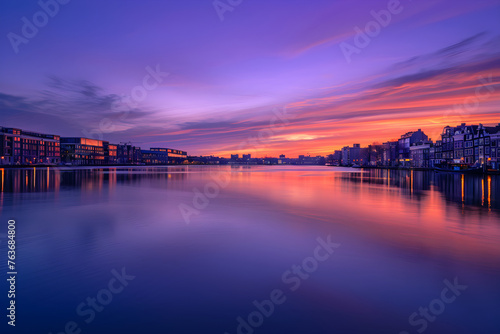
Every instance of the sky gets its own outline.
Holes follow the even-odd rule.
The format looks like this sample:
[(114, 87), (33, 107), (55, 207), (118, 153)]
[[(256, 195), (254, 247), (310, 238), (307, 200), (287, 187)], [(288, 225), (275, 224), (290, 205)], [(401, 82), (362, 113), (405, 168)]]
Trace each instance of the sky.
[(184, 150), (190, 154), (227, 156), (232, 153), (272, 156), (326, 155), (344, 146), (359, 143), (364, 146), (398, 138), (406, 132), (421, 129), (434, 140), (438, 139), (443, 126), (463, 123), (493, 125), (500, 122), (500, 1), (488, 0), (392, 0), (388, 1), (370, 0), (145, 0), (141, 1), (49, 0), (4, 0), (0, 4), (0, 125), (65, 136), (95, 138), (117, 143), (129, 142), (142, 148), (166, 147)]

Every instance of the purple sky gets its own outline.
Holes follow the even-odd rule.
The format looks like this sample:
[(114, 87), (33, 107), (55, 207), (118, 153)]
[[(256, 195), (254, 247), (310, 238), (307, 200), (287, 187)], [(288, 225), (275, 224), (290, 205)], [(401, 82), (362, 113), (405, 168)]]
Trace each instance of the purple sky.
[[(292, 156), (306, 153), (325, 154), (353, 142), (369, 143), (393, 138), (416, 127), (421, 128), (434, 138), (445, 124), (467, 122), (498, 123), (500, 94), (500, 1), (484, 0), (400, 1), (397, 14), (392, 14), (389, 24), (372, 37), (370, 43), (346, 60), (341, 48), (342, 43), (354, 45), (355, 27), (363, 29), (373, 18), (370, 11), (388, 10), (388, 1), (289, 0), (285, 1), (243, 0), (241, 4), (224, 13), (222, 22), (211, 0), (127, 1), (69, 1), (31, 38), (13, 48), (11, 40), (14, 33), (22, 38), (23, 16), (33, 23), (33, 15), (42, 9), (36, 1), (4, 0), (0, 5), (0, 29), (2, 34), (0, 72), (0, 125), (71, 136), (99, 137), (114, 142), (131, 141), (142, 147), (165, 146), (186, 150), (191, 154), (227, 154), (232, 152), (275, 155), (282, 152)], [(157, 85), (153, 78), (145, 82), (151, 86), (142, 102), (126, 104), (132, 93), (143, 91), (143, 78), (148, 74), (147, 67), (170, 73)], [(266, 140), (248, 146), (248, 141), (268, 129), (275, 108), (287, 110), (289, 116), (284, 127), (267, 131)], [(474, 94), (479, 86), (486, 92), (475, 107), (461, 113), (448, 112)]]

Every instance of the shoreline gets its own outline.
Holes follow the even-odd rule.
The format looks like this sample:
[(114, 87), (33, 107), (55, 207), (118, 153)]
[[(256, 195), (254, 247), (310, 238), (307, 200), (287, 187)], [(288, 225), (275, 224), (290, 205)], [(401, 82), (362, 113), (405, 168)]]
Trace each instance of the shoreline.
[(238, 165), (232, 164), (222, 165), (200, 164), (168, 164), (166, 165), (76, 165), (72, 166), (58, 165), (19, 165), (15, 166), (9, 165), (0, 165), (0, 169), (20, 169), (43, 168), (76, 169), (74, 168), (121, 168), (154, 167), (167, 167), (190, 166), (277, 166), (281, 167), (286, 166), (314, 166), (337, 167), (357, 169), (359, 170), (366, 169), (392, 170), (413, 171), (424, 171), (440, 173), (462, 174), (493, 175), (500, 175), (500, 171), (496, 170), (441, 170), (434, 168), (404, 167), (382, 166), (364, 166), (360, 167), (329, 165), (288, 165), (268, 164), (270, 165), (262, 164), (250, 165), (244, 164)]

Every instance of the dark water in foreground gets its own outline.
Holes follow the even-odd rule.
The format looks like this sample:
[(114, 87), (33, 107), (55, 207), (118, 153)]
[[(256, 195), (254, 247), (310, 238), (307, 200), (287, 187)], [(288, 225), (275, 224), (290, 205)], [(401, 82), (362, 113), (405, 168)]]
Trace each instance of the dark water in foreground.
[[(275, 334), (372, 333), (500, 333), (500, 176), (466, 176), (419, 172), (372, 170), (368, 171), (323, 167), (191, 167), (0, 170), (0, 235), (0, 274), (5, 278), (7, 251), (7, 219), (15, 219), (17, 228), (16, 329), (6, 325), (7, 285), (3, 278), (0, 284), (1, 333), (190, 333), (271, 333)], [(124, 269), (127, 277), (117, 280)]]

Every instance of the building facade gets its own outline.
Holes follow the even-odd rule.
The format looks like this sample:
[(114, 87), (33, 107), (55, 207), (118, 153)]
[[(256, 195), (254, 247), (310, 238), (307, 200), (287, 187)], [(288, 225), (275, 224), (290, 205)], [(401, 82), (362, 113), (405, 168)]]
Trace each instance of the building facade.
[(141, 150), (142, 156), (142, 162), (147, 165), (167, 165), (168, 163), (168, 153), (165, 151), (142, 150)]
[(415, 143), (410, 147), (411, 167), (418, 168), (427, 168), (431, 167), (431, 156), (430, 152), (433, 145), (432, 141), (421, 141), (416, 143)]
[(388, 141), (388, 142), (382, 144), (382, 165), (385, 166), (390, 167), (394, 167), (398, 165), (398, 141)]
[(142, 153), (140, 147), (133, 146), (130, 144), (118, 144), (117, 147), (117, 163), (125, 165), (137, 165), (142, 163)]
[(115, 165), (118, 163), (118, 159), (117, 154), (118, 145), (112, 144), (107, 143), (109, 142), (103, 142), (104, 148), (105, 160), (105, 164), (110, 165)]
[(61, 159), (63, 163), (80, 166), (91, 165), (106, 165), (105, 156), (105, 144), (109, 145), (108, 143), (100, 140), (76, 137), (61, 137)]
[(398, 154), (399, 166), (407, 167), (411, 167), (411, 153), (410, 149), (411, 145), (418, 142), (427, 141), (429, 137), (420, 129), (416, 130), (418, 131), (413, 132), (409, 132), (401, 136), (401, 137), (398, 141)]
[(61, 162), (60, 149), (60, 137), (56, 135), (45, 134), (22, 130), (15, 128), (8, 128), (0, 127), (0, 165), (56, 165)]
[(142, 163), (149, 165), (156, 165), (179, 164), (183, 163), (187, 158), (187, 152), (169, 148), (150, 148), (150, 150), (141, 150), (142, 156)]

